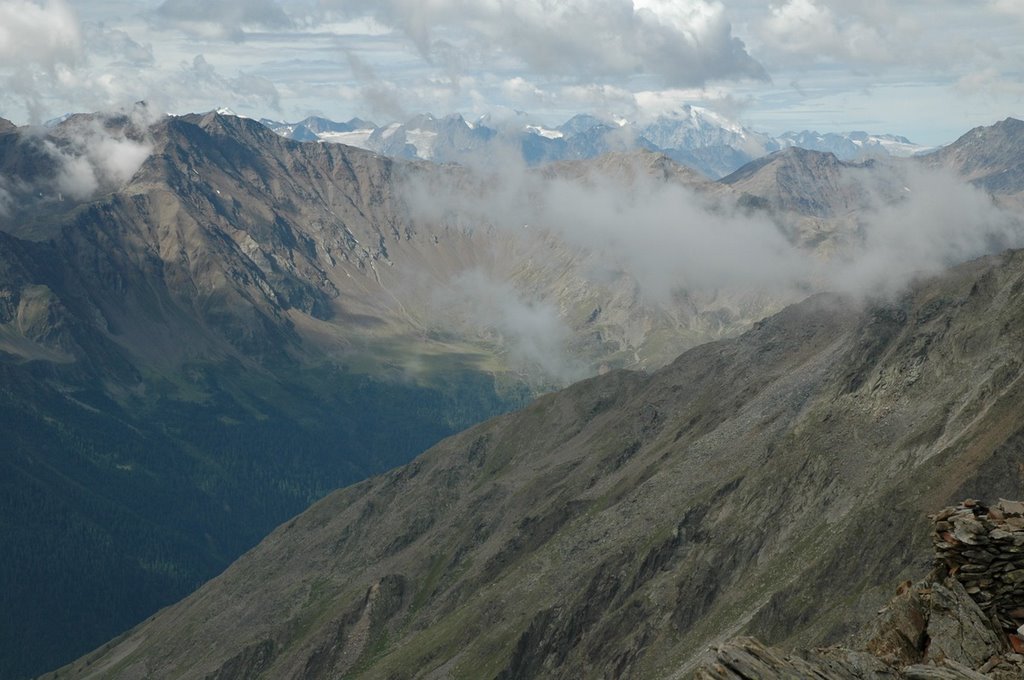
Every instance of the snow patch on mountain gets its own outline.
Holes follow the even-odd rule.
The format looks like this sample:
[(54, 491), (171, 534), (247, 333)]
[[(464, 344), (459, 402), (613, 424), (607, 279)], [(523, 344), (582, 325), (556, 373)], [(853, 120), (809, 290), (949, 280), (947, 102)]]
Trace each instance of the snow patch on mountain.
[(908, 157), (930, 152), (933, 148), (915, 144), (905, 137), (889, 134), (872, 134), (862, 131), (856, 131), (836, 133), (819, 133), (814, 131), (786, 132), (777, 139), (785, 147), (794, 146), (806, 149), (833, 153), (841, 160), (854, 160), (865, 157), (880, 156)]

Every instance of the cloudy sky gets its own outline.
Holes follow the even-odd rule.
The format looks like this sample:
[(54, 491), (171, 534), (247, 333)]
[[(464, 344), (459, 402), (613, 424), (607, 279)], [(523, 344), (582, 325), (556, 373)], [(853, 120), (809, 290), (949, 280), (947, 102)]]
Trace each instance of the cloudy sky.
[(923, 144), (945, 144), (972, 127), (1024, 112), (1024, 0), (559, 0), (0, 0), (0, 115), (21, 123), (44, 121), (70, 111), (113, 109), (144, 99), (171, 113), (227, 107), (246, 115), (295, 121), (313, 113), (342, 121), (356, 115), (382, 122), (405, 119), (419, 112), (505, 115), (524, 110), (543, 123), (555, 124), (580, 111), (640, 119), (670, 111), (685, 103), (705, 105), (755, 128), (776, 134), (789, 130), (894, 132)]

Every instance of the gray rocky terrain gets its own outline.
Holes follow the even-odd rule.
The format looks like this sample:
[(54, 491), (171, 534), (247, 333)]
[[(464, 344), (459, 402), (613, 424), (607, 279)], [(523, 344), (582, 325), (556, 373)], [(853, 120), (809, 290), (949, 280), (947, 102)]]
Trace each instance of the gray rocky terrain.
[[(807, 646), (837, 642), (861, 629), (889, 599), (894, 584), (925, 574), (933, 562), (929, 514), (963, 497), (1020, 497), (1021, 370), (1017, 349), (1021, 340), (1024, 254), (1009, 251), (920, 282), (896, 301), (862, 306), (835, 296), (817, 296), (771, 317), (740, 337), (697, 347), (650, 376), (620, 371), (589, 380), (446, 440), (407, 466), (333, 494), (279, 529), (200, 591), (61, 671), (59, 677), (501, 677), (682, 677), (697, 670), (705, 648), (746, 632), (775, 645)], [(933, 589), (934, 597), (969, 597), (957, 580)], [(753, 642), (726, 654), (762, 654)]]

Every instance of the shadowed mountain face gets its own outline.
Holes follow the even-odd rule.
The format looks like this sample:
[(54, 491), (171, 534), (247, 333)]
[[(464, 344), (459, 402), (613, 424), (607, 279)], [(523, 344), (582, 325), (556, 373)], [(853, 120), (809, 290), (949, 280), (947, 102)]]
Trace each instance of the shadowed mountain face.
[[(407, 226), (392, 219), (391, 164), (368, 153), (303, 147), (241, 121), (210, 116), (169, 120), (151, 132), (152, 153), (125, 188), (88, 199), (59, 193), (63, 155), (42, 141), (14, 132), (0, 136), (13, 150), (4, 164), (31, 163), (39, 172), (19, 174), (39, 206), (31, 222), (12, 210), (0, 235), (0, 408), (5, 452), (0, 461), (4, 555), (0, 560), (0, 581), (6, 584), (0, 611), (0, 677), (18, 678), (61, 664), (195, 589), (278, 524), (330, 490), (406, 461), (447, 434), (521, 403), (530, 389), (480, 365), (483, 354), (443, 340), (415, 354), (390, 340), (389, 325), (402, 312), (373, 277), (384, 250)], [(412, 377), (391, 354), (417, 362), (422, 370)], [(334, 281), (349, 279), (355, 281), (340, 292)]]
[(931, 557), (927, 514), (961, 497), (1019, 497), (1022, 491), (1022, 369), (1018, 350), (1024, 334), (1024, 252), (1006, 252), (919, 283), (893, 304), (860, 306), (835, 296), (818, 296), (787, 309), (738, 338), (699, 346), (650, 376), (620, 371), (580, 383), (446, 440), (403, 468), (336, 492), (288, 523), (198, 592), (71, 666), (60, 677), (104, 678), (551, 677), (679, 677), (689, 671), (707, 644), (747, 631), (771, 643), (822, 643), (851, 632), (889, 598), (892, 582), (925, 572)]
[[(5, 199), (0, 215), (0, 414), (5, 426), (5, 455), (1, 461), (6, 555), (0, 562), (0, 582), (21, 586), (5, 589), (0, 638), (23, 642), (3, 646), (0, 677), (18, 677), (60, 664), (193, 590), (278, 524), (330, 490), (407, 461), (443, 436), (524, 402), (529, 395), (605, 365), (659, 365), (695, 342), (733, 332), (762, 316), (766, 300), (697, 295), (661, 306), (641, 301), (636, 282), (618, 274), (593, 283), (584, 253), (554, 239), (480, 227), (459, 216), (424, 220), (407, 204), (408, 182), (458, 179), (460, 171), (392, 161), (341, 145), (303, 144), (282, 138), (253, 121), (209, 113), (168, 119), (146, 129), (124, 119), (73, 116), (51, 131), (0, 129)], [(490, 305), (510, 310), (501, 318), (476, 318)], [(535, 342), (553, 334), (558, 344)]]

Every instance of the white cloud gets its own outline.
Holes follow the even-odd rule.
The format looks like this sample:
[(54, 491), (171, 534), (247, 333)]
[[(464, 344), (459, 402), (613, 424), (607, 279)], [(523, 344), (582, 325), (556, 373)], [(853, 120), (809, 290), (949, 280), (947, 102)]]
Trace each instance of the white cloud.
[(151, 112), (140, 106), (116, 118), (73, 116), (53, 129), (31, 128), (21, 132), (17, 141), (25, 157), (34, 159), (31, 172), (8, 175), (0, 174), (0, 217), (31, 215), (42, 207), (68, 201), (88, 200), (101, 192), (108, 192), (123, 186), (132, 178), (153, 151), (147, 128), (155, 121)]
[(749, 287), (787, 285), (809, 274), (805, 261), (767, 217), (751, 217), (715, 207), (709, 199), (682, 185), (650, 175), (639, 157), (591, 171), (584, 179), (548, 175), (525, 169), (510, 158), (489, 167), (490, 174), (478, 190), (470, 190), (459, 180), (452, 187), (409, 185), (409, 200), (418, 216), (442, 220), (451, 215), (462, 215), (461, 223), (490, 225), (520, 234), (524, 226), (559, 235), (567, 244), (593, 258), (595, 275), (603, 279), (611, 272), (624, 272), (640, 283), (648, 298), (667, 300), (676, 289), (712, 291), (728, 285)]
[(84, 41), (87, 46), (87, 50), (94, 55), (108, 57), (118, 62), (129, 64), (136, 68), (151, 65), (155, 62), (152, 44), (141, 44), (137, 42), (125, 31), (108, 27), (101, 23), (85, 22), (83, 28)]
[(955, 88), (964, 94), (970, 96), (993, 97), (1005, 95), (1024, 99), (1024, 82), (1017, 78), (1008, 77), (992, 65), (964, 75), (955, 82)]
[[(742, 114), (745, 122), (776, 134), (792, 128), (861, 129), (899, 133), (927, 143), (944, 143), (971, 126), (1024, 113), (1015, 85), (1024, 69), (1024, 44), (1019, 40), (1022, 3), (1000, 0), (965, 3), (958, 0), (726, 0), (351, 0), (209, 0), (97, 0), (72, 4), (70, 0), (0, 0), (0, 111), (10, 119), (39, 122), (68, 112), (117, 108), (145, 98), (177, 113), (226, 105), (249, 115), (298, 119), (314, 112), (342, 120), (356, 115), (404, 119), (418, 112), (480, 114), (505, 109), (527, 110), (546, 124), (558, 124), (577, 112), (616, 113), (636, 118), (694, 103)], [(216, 67), (216, 78), (198, 83), (179, 68), (199, 54)], [(359, 77), (351, 71), (346, 52), (373, 66), (374, 78)], [(761, 73), (760, 64), (766, 64), (776, 84), (742, 78)]]
[[(411, 205), (424, 220), (449, 220), (521, 233), (524, 226), (553, 233), (588, 258), (596, 281), (623, 273), (639, 283), (646, 299), (668, 301), (676, 291), (709, 295), (721, 291), (761, 291), (778, 299), (792, 298), (794, 291), (832, 290), (868, 297), (899, 292), (910, 280), (981, 255), (1024, 245), (1024, 220), (996, 205), (988, 195), (948, 172), (923, 169), (910, 162), (877, 167), (868, 175), (854, 169), (846, 179), (864, 201), (848, 217), (856, 221), (844, 238), (849, 243), (827, 262), (799, 248), (784, 237), (784, 230), (765, 213), (748, 214), (701, 193), (647, 171), (639, 158), (633, 166), (624, 160), (576, 179), (525, 170), (509, 160), (491, 167), (492, 175), (473, 191), (461, 180), (449, 187), (411, 183), (408, 196)], [(903, 192), (878, 191), (876, 186), (908, 188)]]
[(836, 13), (827, 3), (816, 0), (787, 0), (783, 5), (771, 5), (769, 18), (761, 26), (760, 37), (768, 48), (784, 53), (815, 59), (853, 60), (870, 63), (887, 63), (900, 56), (894, 49), (894, 35), (890, 32), (888, 23), (873, 21), (870, 16)]
[(38, 122), (44, 114), (43, 94), (49, 89), (61, 87), (61, 82), (71, 77), (71, 69), (83, 59), (82, 31), (76, 15), (63, 0), (50, 0), (44, 4), (27, 0), (0, 0), (0, 72), (6, 72), (7, 78), (0, 100), (15, 101), (22, 105), (31, 119)]
[(109, 190), (126, 184), (138, 170), (152, 151), (152, 145), (148, 140), (130, 138), (123, 130), (109, 129), (99, 117), (76, 125), (65, 125), (61, 132), (62, 145), (58, 146), (52, 142), (47, 142), (46, 147), (50, 153), (60, 164), (56, 182), (57, 189), (71, 197), (80, 200), (89, 198), (101, 189)]
[(562, 108), (568, 108), (580, 111), (625, 115), (632, 115), (636, 110), (636, 99), (633, 93), (627, 89), (607, 84), (567, 85), (559, 89), (557, 97)]
[(693, 85), (716, 79), (766, 77), (763, 69), (747, 52), (742, 42), (734, 36), (722, 4), (703, 0), (680, 0), (672, 3), (661, 0), (510, 0), (437, 0), (427, 3), (416, 0), (337, 0), (331, 5), (349, 16), (371, 16), (379, 22), (402, 30), (428, 59), (435, 57), (439, 43), (493, 59), (495, 53), (515, 58), (536, 74), (590, 78), (628, 77), (645, 73), (673, 85)]
[(991, 7), (998, 12), (1006, 15), (1013, 16), (1024, 21), (1024, 3), (1020, 0), (991, 0)]
[(281, 7), (273, 0), (165, 0), (155, 11), (158, 18), (167, 25), (210, 38), (224, 37), (233, 40), (240, 40), (244, 38), (246, 28), (279, 29), (291, 26), (292, 22)]
[(280, 94), (273, 82), (259, 75), (243, 71), (234, 76), (225, 76), (201, 53), (187, 61), (180, 63), (177, 71), (148, 85), (147, 101), (166, 111), (171, 111), (183, 105), (197, 107), (191, 110), (207, 110), (224, 106), (246, 110), (251, 109), (276, 111), (280, 109)]
[(468, 270), (457, 276), (445, 286), (435, 291), (433, 303), (441, 314), (450, 317), (450, 322), (495, 341), (506, 353), (506, 359), (512, 369), (530, 372), (538, 368), (546, 375), (560, 382), (567, 383), (585, 377), (587, 370), (583, 363), (574, 359), (569, 349), (572, 331), (560, 314), (557, 306), (545, 300), (528, 298), (507, 281), (496, 280), (480, 270)]
[(845, 291), (867, 296), (898, 293), (912, 278), (934, 274), (948, 267), (982, 255), (1024, 245), (1024, 225), (1019, 217), (997, 205), (990, 196), (947, 171), (924, 169), (913, 165), (903, 167), (901, 180), (906, 186), (903, 200), (879, 202), (865, 211), (861, 219), (863, 237), (828, 274), (830, 285)]
[(27, 0), (1, 0), (0, 5), (0, 68), (22, 67), (35, 64), (51, 71), (61, 64), (70, 65), (79, 61), (82, 55), (82, 37), (80, 25), (74, 11), (62, 0), (49, 0), (44, 4)]

